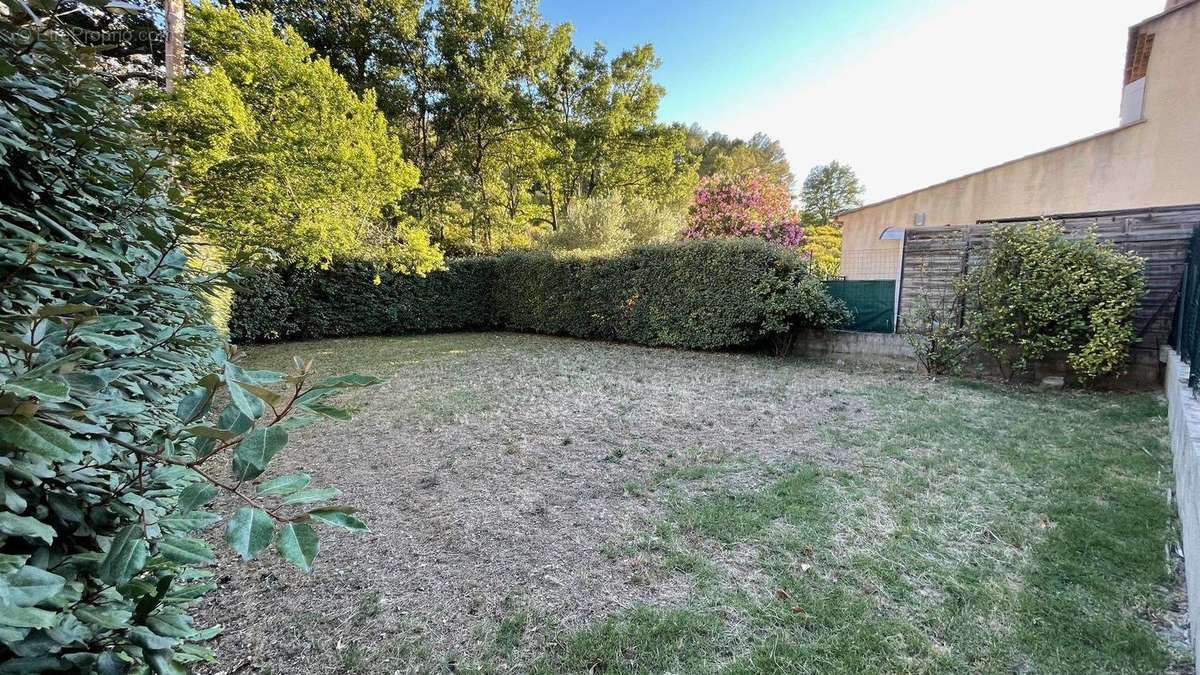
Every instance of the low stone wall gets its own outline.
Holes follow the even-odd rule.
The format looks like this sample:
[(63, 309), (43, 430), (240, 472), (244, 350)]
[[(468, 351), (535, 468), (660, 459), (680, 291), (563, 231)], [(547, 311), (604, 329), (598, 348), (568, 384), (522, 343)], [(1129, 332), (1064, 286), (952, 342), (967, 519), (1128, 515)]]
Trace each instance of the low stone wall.
[(837, 357), (863, 361), (889, 363), (914, 367), (918, 365), (911, 348), (899, 334), (843, 331), (810, 331), (797, 340), (793, 353), (798, 356), (813, 357)]
[(1186, 383), (1190, 370), (1174, 350), (1170, 350), (1167, 359), (1167, 374), (1165, 386), (1169, 404), (1170, 438), (1176, 484), (1175, 497), (1181, 523), (1188, 604), (1190, 619), (1190, 636), (1196, 662), (1200, 664), (1200, 603), (1200, 404)]
[[(914, 369), (920, 369), (912, 348), (901, 334), (873, 333), (846, 331), (814, 331), (806, 332), (798, 339), (791, 354), (798, 356), (816, 358), (841, 358), (847, 360), (887, 364)], [(1157, 388), (1161, 382), (1162, 366), (1158, 355), (1141, 350), (1135, 350), (1123, 375), (1103, 378), (1090, 384), (1101, 389), (1140, 389)], [(968, 358), (964, 366), (964, 376), (999, 377), (999, 372), (990, 358), (981, 352)], [(1068, 382), (1072, 380), (1064, 358), (1058, 358), (1037, 364), (1029, 381), (1035, 383), (1049, 376), (1064, 376)]]

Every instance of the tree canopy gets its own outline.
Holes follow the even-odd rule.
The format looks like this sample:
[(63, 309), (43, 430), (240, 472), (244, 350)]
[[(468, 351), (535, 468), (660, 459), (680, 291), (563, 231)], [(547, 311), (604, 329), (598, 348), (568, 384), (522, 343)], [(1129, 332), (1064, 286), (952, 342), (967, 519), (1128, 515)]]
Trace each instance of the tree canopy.
[(733, 138), (719, 132), (707, 132), (698, 125), (693, 124), (687, 131), (687, 144), (690, 151), (699, 157), (698, 173), (703, 178), (720, 173), (737, 175), (756, 170), (776, 180), (790, 190), (795, 182), (795, 177), (780, 143), (761, 132), (756, 133), (748, 140)]
[(850, 166), (833, 160), (830, 164), (814, 166), (803, 183), (801, 196), (803, 201), (807, 220), (818, 225), (828, 225), (832, 223), (839, 212), (862, 205), (861, 195), (865, 189)]
[(441, 254), (392, 207), (418, 183), (419, 171), (403, 157), (402, 145), (376, 107), (375, 94), (356, 95), (324, 59), (314, 59), (312, 49), (290, 28), (276, 33), (269, 15), (240, 13), (204, 3), (190, 9), (189, 49), (202, 66), (149, 114), (178, 159), (177, 172), (210, 238), (236, 259), (270, 253), (292, 262), (315, 264), (346, 256), (374, 259), (421, 273), (441, 264)]
[(393, 127), (401, 134), (405, 154), (421, 171), (420, 185), (403, 197), (398, 208), (427, 227), (435, 239), (457, 254), (530, 246), (541, 232), (556, 229), (575, 201), (614, 193), (684, 210), (695, 181), (696, 160), (685, 148), (685, 129), (660, 123), (655, 118), (664, 89), (652, 79), (659, 62), (651, 45), (641, 45), (612, 56), (600, 44), (587, 51), (575, 45), (570, 24), (552, 25), (542, 19), (535, 2), (507, 0), (444, 0), (435, 3), (401, 0), (245, 0), (242, 7), (272, 12), (278, 25), (292, 26), (361, 95), (373, 90)]
[[(244, 253), (265, 240), (287, 250), (290, 261), (320, 262), (341, 255), (407, 261), (418, 272), (441, 263), (436, 246), (456, 256), (565, 243), (586, 223), (600, 217), (605, 204), (636, 205), (636, 212), (656, 212), (672, 228), (691, 213), (711, 211), (713, 203), (696, 204), (697, 197), (716, 194), (738, 182), (761, 192), (751, 200), (778, 202), (789, 214), (769, 219), (771, 235), (799, 242), (798, 222), (814, 233), (838, 210), (856, 202), (861, 189), (849, 168), (836, 162), (813, 170), (804, 186), (805, 212), (792, 208), (794, 176), (780, 143), (759, 132), (747, 140), (656, 119), (665, 89), (653, 79), (659, 62), (652, 45), (640, 45), (612, 55), (599, 43), (586, 50), (575, 43), (572, 25), (545, 22), (534, 0), (234, 0), (239, 12), (204, 5), (193, 11), (189, 41), (200, 66), (156, 117), (181, 158), (180, 172), (202, 211), (234, 251)], [(693, 223), (689, 235), (759, 229), (768, 221), (750, 220), (735, 227)], [(821, 256), (837, 247), (836, 232), (822, 232)], [(629, 225), (608, 217), (613, 228), (629, 234)]]

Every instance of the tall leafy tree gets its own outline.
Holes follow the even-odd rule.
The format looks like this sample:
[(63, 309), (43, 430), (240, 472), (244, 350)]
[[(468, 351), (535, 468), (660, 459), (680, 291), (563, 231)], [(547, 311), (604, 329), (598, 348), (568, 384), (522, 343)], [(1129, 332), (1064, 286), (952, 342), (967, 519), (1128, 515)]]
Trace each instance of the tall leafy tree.
[(684, 212), (695, 180), (693, 157), (686, 151), (684, 130), (657, 122), (656, 113), (664, 90), (652, 80), (658, 62), (651, 46), (641, 46), (611, 57), (600, 45), (587, 52), (575, 46), (570, 24), (552, 26), (543, 20), (534, 0), (449, 0), (414, 4), (401, 0), (246, 0), (254, 7), (273, 11), (277, 23), (292, 25), (361, 94), (374, 89), (393, 127), (400, 131), (407, 155), (421, 171), (421, 184), (402, 198), (402, 209), (427, 227), (452, 250), (461, 253), (530, 246), (541, 231), (555, 229), (574, 201), (619, 192), (629, 198), (643, 198)]
[(698, 175), (705, 177), (720, 173), (729, 174), (740, 174), (755, 170), (767, 175), (791, 189), (796, 181), (780, 143), (761, 132), (756, 133), (748, 140), (733, 138), (719, 132), (707, 132), (698, 125), (693, 124), (687, 131), (687, 148), (699, 158)]
[(814, 167), (804, 181), (801, 195), (804, 206), (803, 220), (807, 236), (804, 248), (814, 261), (816, 269), (828, 275), (837, 275), (840, 269), (842, 233), (835, 216), (840, 212), (862, 204), (861, 195), (864, 189), (854, 172), (848, 165), (834, 161), (828, 164)]
[(828, 164), (816, 166), (809, 173), (803, 184), (801, 196), (803, 201), (807, 221), (823, 225), (831, 224), (839, 212), (861, 205), (864, 188), (851, 167), (833, 160)]
[(276, 32), (267, 14), (240, 15), (235, 9), (203, 4), (193, 7), (189, 23), (190, 49), (202, 65), (149, 115), (178, 157), (177, 172), (211, 239), (235, 259), (270, 254), (294, 263), (317, 264), (342, 256), (364, 257), (387, 262), (398, 268), (420, 273), (441, 265), (441, 255), (407, 219), (393, 217), (391, 209), (418, 181), (418, 170), (403, 158), (401, 145), (377, 109), (373, 92), (358, 97), (324, 59), (314, 59), (311, 48), (293, 31)]
[(347, 81), (359, 95), (372, 88), (379, 97), (379, 107), (388, 114), (401, 110), (405, 103), (402, 87), (395, 86), (397, 79), (405, 77), (414, 50), (418, 48), (418, 26), (423, 2), (419, 0), (325, 0), (318, 2), (307, 0), (235, 0), (234, 6), (246, 12), (271, 13), (280, 25), (291, 27)]
[(629, 196), (645, 198), (662, 205), (685, 205), (695, 178), (695, 163), (686, 150), (684, 129), (656, 123), (656, 113), (665, 90), (651, 78), (659, 63), (651, 45), (643, 45), (624, 52), (610, 61), (600, 44), (587, 54), (570, 45), (570, 26), (558, 27), (551, 41), (551, 53), (538, 73), (536, 107), (540, 132), (551, 149), (543, 161), (540, 189), (549, 209), (548, 217), (553, 228), (575, 200), (619, 192)]

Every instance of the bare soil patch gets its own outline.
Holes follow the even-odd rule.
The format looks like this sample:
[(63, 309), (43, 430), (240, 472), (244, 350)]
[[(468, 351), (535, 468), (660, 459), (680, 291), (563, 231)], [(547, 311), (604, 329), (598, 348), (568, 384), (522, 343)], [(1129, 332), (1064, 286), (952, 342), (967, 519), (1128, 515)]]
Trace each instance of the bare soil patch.
[(309, 472), (316, 483), (337, 485), (371, 528), (370, 535), (326, 534), (316, 570), (307, 576), (270, 555), (245, 565), (224, 557), (217, 571), (221, 588), (200, 608), (199, 620), (224, 624), (225, 633), (215, 641), (220, 671), (289, 673), (388, 672), (475, 655), (514, 614), (533, 617), (526, 631), (570, 630), (642, 601), (665, 607), (685, 601), (692, 582), (687, 574), (655, 575), (649, 584), (636, 558), (604, 555), (664, 512), (667, 497), (703, 490), (738, 490), (763, 484), (770, 469), (804, 462), (846, 466), (857, 461), (825, 442), (817, 423), (830, 415), (867, 417), (857, 398), (845, 396), (865, 383), (831, 368), (755, 355), (708, 354), (495, 333), (328, 341), (250, 348), (247, 360), (256, 368), (284, 368), (293, 354), (316, 358), (321, 370), (369, 372), (389, 379), (355, 399), (365, 407), (351, 423), (318, 425), (297, 431), (274, 473)]

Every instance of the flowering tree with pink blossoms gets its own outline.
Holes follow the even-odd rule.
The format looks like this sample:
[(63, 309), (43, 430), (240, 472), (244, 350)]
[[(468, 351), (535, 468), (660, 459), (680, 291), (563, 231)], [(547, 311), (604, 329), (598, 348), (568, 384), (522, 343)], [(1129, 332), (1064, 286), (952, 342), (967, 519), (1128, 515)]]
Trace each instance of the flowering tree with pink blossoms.
[(756, 169), (740, 174), (718, 174), (701, 179), (696, 189), (689, 217), (689, 223), (683, 234), (684, 238), (719, 238), (755, 236), (789, 247), (800, 247), (804, 240), (800, 214), (793, 208), (788, 186)]

